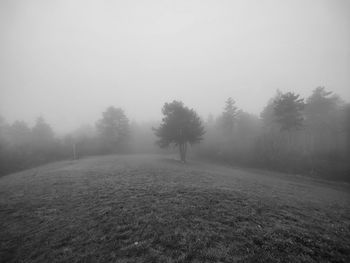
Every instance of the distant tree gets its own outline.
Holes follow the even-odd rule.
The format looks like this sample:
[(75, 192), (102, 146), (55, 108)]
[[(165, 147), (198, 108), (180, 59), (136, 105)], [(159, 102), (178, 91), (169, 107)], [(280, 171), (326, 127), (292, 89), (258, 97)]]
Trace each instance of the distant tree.
[(0, 149), (4, 143), (5, 145), (6, 138), (6, 134), (8, 129), (8, 125), (3, 117), (0, 114)]
[(325, 87), (317, 87), (313, 92), (311, 96), (307, 99), (305, 107), (305, 115), (307, 124), (311, 127), (317, 129), (330, 129), (334, 128), (334, 124), (336, 120), (335, 116), (340, 108), (342, 102), (340, 98), (336, 95), (331, 92), (326, 91)]
[(281, 97), (274, 101), (274, 113), (276, 117), (276, 121), (281, 125), (281, 130), (295, 130), (299, 128), (303, 125), (303, 110), (305, 105), (303, 100), (300, 96), (295, 94), (291, 92), (286, 93), (281, 95)]
[(267, 104), (264, 108), (260, 115), (264, 127), (266, 128), (273, 129), (278, 127), (276, 126), (279, 126), (276, 120), (275, 110), (274, 109), (275, 105), (275, 101), (277, 101), (281, 98), (282, 94), (283, 93), (279, 90), (277, 90), (275, 96), (269, 100)]
[(256, 116), (240, 110), (237, 116), (237, 137), (252, 137), (257, 134), (260, 130), (261, 124), (261, 120)]
[(107, 108), (107, 111), (103, 112), (102, 117), (96, 124), (97, 131), (100, 138), (102, 142), (104, 149), (109, 152), (113, 152), (125, 150), (126, 144), (128, 138), (129, 132), (129, 121), (124, 112), (121, 108), (116, 108), (112, 106)]
[(215, 122), (214, 117), (212, 114), (209, 114), (206, 121), (206, 125), (209, 126), (213, 126), (214, 124), (214, 120)]
[(346, 144), (345, 142), (346, 148), (347, 157), (350, 158), (350, 103), (349, 103), (345, 105), (343, 109), (344, 118), (343, 123), (344, 131), (346, 139)]
[(23, 151), (28, 151), (28, 148), (31, 141), (31, 130), (25, 122), (21, 121), (15, 121), (10, 127), (9, 132), (11, 136), (11, 144), (15, 147), (20, 151), (25, 152)]
[(53, 154), (54, 156), (55, 154), (55, 136), (53, 130), (49, 124), (45, 121), (43, 117), (38, 117), (35, 124), (32, 130), (32, 144), (33, 150), (38, 159), (42, 161), (44, 160), (51, 159)]
[(182, 162), (186, 162), (187, 143), (191, 145), (200, 142), (203, 138), (205, 132), (200, 118), (194, 110), (184, 106), (182, 102), (178, 101), (174, 101), (170, 103), (165, 103), (162, 110), (164, 117), (161, 124), (159, 128), (154, 129), (156, 136), (160, 138), (157, 142), (160, 147), (167, 147), (172, 144), (179, 147), (180, 158)]
[(339, 148), (343, 148), (342, 136), (344, 138), (344, 121), (342, 120), (344, 117), (344, 109), (343, 107), (345, 103), (337, 95), (332, 92), (326, 90), (325, 87), (317, 87), (306, 101), (305, 110), (305, 125), (307, 129), (309, 138), (310, 150), (315, 153), (328, 155), (331, 154), (337, 154)]
[(74, 159), (78, 159), (81, 157), (79, 156), (87, 155), (98, 154), (98, 148), (96, 144), (97, 143), (96, 136), (96, 131), (95, 127), (89, 124), (85, 124), (83, 125), (82, 125), (72, 132), (65, 137), (64, 142), (66, 148), (70, 148), (70, 150), (66, 149), (68, 152), (72, 152), (72, 158)]
[[(9, 139), (9, 130), (10, 128), (8, 124), (2, 116), (0, 114), (0, 171), (3, 166), (4, 166), (5, 162), (4, 159), (5, 161), (6, 155), (7, 157), (6, 151), (8, 147)], [(1, 176), (1, 171), (0, 174)]]
[(54, 133), (50, 125), (45, 121), (43, 117), (38, 117), (40, 118), (37, 118), (36, 122), (33, 128), (32, 127), (32, 131), (34, 138), (34, 140), (45, 141), (52, 141), (54, 138)]
[(238, 113), (237, 108), (235, 105), (235, 101), (230, 97), (227, 100), (226, 99), (224, 111), (221, 118), (221, 121), (224, 133), (229, 136), (231, 136), (233, 132), (234, 124)]

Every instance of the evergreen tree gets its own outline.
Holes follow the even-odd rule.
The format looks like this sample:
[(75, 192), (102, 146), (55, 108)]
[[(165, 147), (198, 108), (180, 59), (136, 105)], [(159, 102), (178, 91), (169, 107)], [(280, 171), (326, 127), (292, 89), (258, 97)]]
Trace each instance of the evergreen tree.
[(178, 101), (174, 101), (171, 103), (167, 103), (163, 106), (162, 111), (164, 117), (161, 124), (159, 128), (154, 129), (156, 136), (160, 138), (157, 142), (160, 147), (167, 147), (172, 144), (179, 147), (180, 157), (182, 162), (186, 162), (186, 158), (187, 144), (191, 145), (200, 142), (203, 138), (205, 132), (201, 120), (195, 111), (184, 106), (182, 102)]
[(15, 121), (10, 127), (9, 131), (11, 135), (11, 143), (14, 147), (18, 148), (18, 151), (23, 151), (21, 152), (27, 151), (31, 140), (31, 130), (25, 122), (21, 121)]
[(36, 140), (46, 142), (52, 141), (54, 138), (54, 133), (50, 125), (47, 123), (46, 122), (43, 117), (39, 117), (36, 121), (35, 125), (32, 129), (32, 133), (35, 141)]
[(35, 125), (32, 129), (32, 148), (36, 156), (36, 157), (40, 162), (43, 161), (51, 159), (55, 153), (55, 138), (53, 130), (49, 124), (41, 117), (39, 117), (36, 121)]
[(281, 130), (287, 130), (287, 131), (300, 128), (303, 124), (303, 117), (304, 101), (300, 96), (295, 94), (291, 92), (286, 93), (281, 95), (281, 97), (274, 101), (274, 113), (276, 117), (276, 121), (281, 125)]
[(278, 124), (276, 121), (276, 117), (274, 108), (275, 106), (275, 102), (279, 100), (281, 98), (282, 94), (283, 93), (279, 90), (277, 90), (275, 96), (269, 100), (267, 104), (264, 108), (260, 115), (261, 119), (262, 119), (263, 125), (264, 127), (269, 129), (271, 129), (269, 130), (278, 128), (279, 125)]
[(235, 101), (230, 97), (226, 100), (225, 105), (224, 112), (223, 112), (221, 120), (223, 128), (224, 133), (229, 136), (231, 136), (233, 132), (233, 129), (237, 114), (238, 114), (237, 109), (237, 108), (235, 105)]
[(117, 108), (110, 106), (104, 113), (103, 111), (102, 117), (96, 124), (97, 131), (101, 140), (103, 149), (104, 151), (113, 152), (121, 151), (125, 150), (129, 133), (129, 121), (124, 112), (121, 108)]
[(305, 120), (310, 128), (321, 129), (330, 129), (335, 128), (335, 124), (337, 112), (340, 108), (342, 104), (341, 99), (336, 95), (331, 92), (326, 91), (325, 87), (317, 87), (313, 92), (311, 96), (307, 100), (305, 107), (305, 112), (306, 120)]

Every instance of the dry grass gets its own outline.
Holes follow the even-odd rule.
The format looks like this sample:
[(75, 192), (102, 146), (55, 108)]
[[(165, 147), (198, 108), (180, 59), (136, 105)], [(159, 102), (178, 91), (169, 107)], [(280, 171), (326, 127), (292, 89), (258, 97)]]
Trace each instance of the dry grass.
[(299, 177), (235, 169), (196, 162), (183, 165), (169, 159), (162, 159), (158, 156), (107, 156), (71, 162), (63, 162), (49, 165), (0, 178), (0, 258), (2, 262), (350, 262), (350, 196), (348, 187)]

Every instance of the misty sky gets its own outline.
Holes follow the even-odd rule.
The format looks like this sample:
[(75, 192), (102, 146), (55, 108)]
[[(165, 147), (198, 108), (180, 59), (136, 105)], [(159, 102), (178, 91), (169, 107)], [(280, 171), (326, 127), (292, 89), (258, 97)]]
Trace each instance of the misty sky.
[(101, 1), (0, 0), (0, 114), (8, 121), (22, 119), (32, 124), (34, 119), (41, 115), (58, 131), (67, 131), (85, 123), (94, 123), (109, 104), (123, 108), (130, 119), (138, 121), (157, 120), (161, 118), (160, 109), (164, 102), (177, 99), (194, 108), (205, 118), (210, 113), (217, 114), (222, 111), (223, 104), (227, 97), (232, 96), (243, 110), (258, 114), (277, 89), (296, 92), (307, 97), (314, 88), (321, 85), (350, 101), (350, 1), (341, 0), (235, 1), (231, 0), (195, 1), (186, 0), (166, 1)]

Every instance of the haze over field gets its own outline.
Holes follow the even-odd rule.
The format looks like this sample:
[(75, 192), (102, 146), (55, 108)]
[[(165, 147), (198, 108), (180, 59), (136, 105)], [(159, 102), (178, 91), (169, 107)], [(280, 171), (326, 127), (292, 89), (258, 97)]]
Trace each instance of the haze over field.
[(160, 109), (164, 102), (177, 99), (194, 108), (205, 119), (209, 113), (219, 114), (227, 97), (234, 97), (238, 107), (258, 115), (276, 90), (296, 92), (304, 97), (309, 96), (314, 88), (321, 85), (338, 94), (345, 100), (350, 101), (350, 2), (345, 0), (301, 1), (103, 1), (25, 1), (3, 0), (0, 5), (0, 112), (8, 121), (23, 120), (31, 123), (41, 114), (57, 131), (68, 132), (83, 123), (94, 123), (107, 106), (112, 105), (123, 108), (130, 119), (138, 121), (159, 120), (161, 116)]
[(344, 0), (94, 0), (0, 0), (0, 262), (139, 262), (168, 263), (213, 262), (350, 262), (350, 0)]

